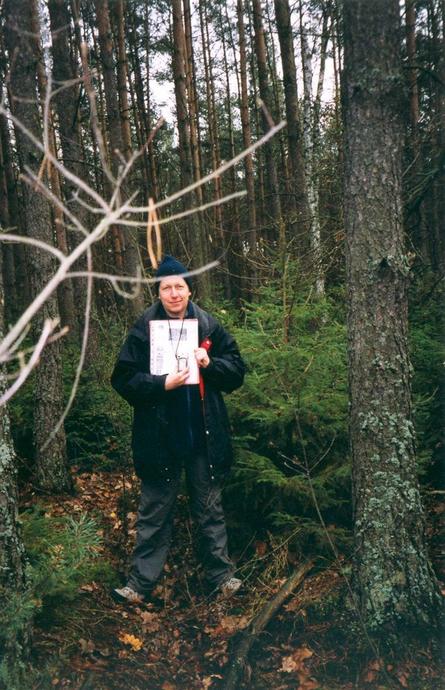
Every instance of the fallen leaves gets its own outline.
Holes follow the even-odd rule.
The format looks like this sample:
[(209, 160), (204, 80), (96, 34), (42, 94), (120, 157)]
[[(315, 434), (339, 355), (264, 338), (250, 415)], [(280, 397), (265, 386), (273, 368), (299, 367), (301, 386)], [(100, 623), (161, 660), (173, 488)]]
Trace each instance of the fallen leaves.
[(302, 646), (294, 651), (292, 654), (282, 658), (282, 665), (280, 669), (281, 672), (290, 673), (296, 673), (299, 683), (298, 690), (316, 690), (319, 686), (315, 680), (311, 678), (308, 670), (305, 666), (305, 661), (313, 656), (313, 652), (307, 646)]
[(290, 655), (282, 659), (282, 666), (281, 670), (285, 672), (291, 672), (300, 670), (304, 661), (312, 656), (313, 652), (307, 647), (303, 646), (303, 647), (297, 649)]
[(133, 651), (137, 652), (142, 648), (143, 644), (142, 640), (135, 636), (130, 634), (124, 633), (119, 634), (119, 639), (122, 643), (131, 647)]
[(149, 611), (143, 611), (140, 613), (140, 617), (143, 623), (144, 632), (148, 633), (149, 632), (157, 632), (160, 628), (160, 622), (157, 614)]
[(214, 678), (221, 679), (224, 677), (218, 674), (213, 674), (211, 675), (206, 677), (202, 679), (202, 690), (208, 690), (209, 687), (211, 687)]
[(244, 615), (239, 616), (231, 615), (221, 617), (218, 625), (213, 628), (209, 626), (205, 627), (204, 631), (212, 637), (226, 636), (230, 636), (243, 629), (249, 624), (249, 617)]

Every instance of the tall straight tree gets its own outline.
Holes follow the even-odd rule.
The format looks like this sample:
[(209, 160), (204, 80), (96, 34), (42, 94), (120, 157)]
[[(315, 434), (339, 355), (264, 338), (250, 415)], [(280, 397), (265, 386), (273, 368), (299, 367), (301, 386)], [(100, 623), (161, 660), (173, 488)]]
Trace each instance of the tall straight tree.
[[(127, 113), (125, 112), (122, 119), (119, 106), (118, 89), (118, 82), (115, 67), (115, 54), (111, 29), (109, 5), (108, 0), (95, 0), (96, 13), (105, 97), (107, 117), (107, 126), (110, 151), (111, 170), (114, 177), (117, 178), (121, 164), (121, 157), (128, 153), (131, 143), (128, 139), (130, 134)], [(125, 233), (124, 268), (128, 275), (136, 275), (139, 264), (137, 241), (137, 233), (126, 228)], [(128, 304), (135, 317), (143, 307), (142, 292)], [(122, 55), (119, 83), (121, 94), (126, 93), (126, 62), (122, 63)], [(131, 184), (126, 181), (121, 190), (123, 196), (129, 196)], [(118, 6), (118, 15), (119, 21), (124, 22), (123, 11), (119, 13)], [(118, 32), (123, 41), (123, 27)]]
[(288, 156), (291, 175), (291, 198), (290, 209), (297, 212), (299, 222), (305, 225), (309, 216), (309, 206), (306, 194), (306, 186), (302, 140), (300, 111), (298, 99), (296, 66), (289, 4), (289, 0), (275, 0), (275, 10), (278, 35), (280, 44), (283, 73), (283, 81), (286, 111), (288, 146)]
[(347, 240), (347, 263), (349, 306), (350, 431), (353, 465), (354, 538), (354, 577), (362, 616), (371, 631), (399, 636), (408, 628), (429, 628), (433, 625), (439, 598), (425, 543), (424, 519), (416, 471), (414, 432), (411, 417), (410, 367), (407, 337), (407, 283), (409, 271), (402, 222), (402, 204), (403, 82), (400, 52), (399, 0), (350, 0), (344, 4), (345, 56), (344, 102), (345, 106), (345, 176), (344, 205)]
[[(34, 436), (37, 482), (42, 489), (53, 492), (72, 490), (72, 483), (67, 464), (65, 431), (62, 426), (56, 434), (51, 435), (55, 421), (60, 417), (63, 406), (62, 371), (61, 367), (60, 342), (56, 341), (44, 348), (36, 374), (35, 385), (34, 424)], [(12, 113), (36, 138), (41, 139), (40, 115), (37, 103), (36, 78), (36, 57), (33, 44), (28, 38), (32, 33), (31, 5), (27, 0), (7, 0), (4, 5), (6, 32), (6, 45), (9, 55), (11, 102)], [(50, 245), (53, 244), (51, 214), (48, 202), (33, 186), (23, 184), (24, 215), (27, 234)], [(55, 271), (54, 260), (48, 252), (32, 248), (28, 253), (28, 269), (33, 295), (39, 294)], [(26, 175), (28, 170), (37, 175), (41, 162), (41, 155), (20, 128), (15, 127), (16, 139), (21, 169)], [(39, 331), (44, 318), (59, 319), (56, 294), (52, 294), (47, 300), (35, 325)]]
[[(63, 0), (49, 0), (48, 5), (52, 38), (53, 71), (56, 93), (53, 100), (58, 118), (58, 130), (62, 151), (63, 161), (66, 168), (82, 179), (86, 178), (87, 172), (83, 157), (79, 126), (79, 86), (75, 82), (75, 70), (71, 60), (69, 37), (70, 17), (69, 8)], [(84, 227), (88, 228), (88, 210), (76, 200), (77, 189), (72, 181), (64, 179), (65, 197), (70, 207)], [(86, 301), (86, 280), (77, 278), (74, 282), (74, 291), (76, 300), (78, 324), (80, 333), (83, 326), (83, 314)], [(81, 239), (71, 231), (69, 235), (69, 243), (72, 248)], [(86, 266), (85, 257), (78, 261), (78, 270), (85, 270)]]
[[(187, 64), (185, 30), (183, 19), (182, 5), (181, 0), (172, 0), (172, 19), (173, 41), (172, 69), (174, 81), (176, 108), (179, 142), (179, 153), (181, 176), (181, 183), (184, 188), (193, 182), (193, 168), (190, 129), (190, 115), (188, 107), (187, 88)], [(192, 216), (188, 222), (188, 245), (194, 254), (194, 264), (203, 265), (207, 256), (205, 235), (201, 234), (203, 229), (197, 218)], [(203, 274), (198, 281), (199, 288), (202, 295), (209, 295), (210, 285), (207, 274)], [(185, 208), (191, 204), (189, 195), (181, 200)], [(195, 197), (200, 204), (200, 191)]]
[[(248, 149), (252, 143), (249, 110), (249, 100), (247, 74), (247, 64), (246, 41), (244, 22), (244, 9), (242, 0), (237, 0), (237, 23), (239, 39), (240, 69), (240, 80), (241, 92), (240, 109), (243, 143), (244, 148)], [(246, 182), (248, 218), (248, 234), (245, 243), (249, 248), (249, 257), (253, 257), (253, 261), (249, 265), (249, 272), (254, 288), (256, 281), (256, 268), (255, 255), (257, 251), (257, 228), (255, 196), (255, 187), (253, 157), (249, 153), (244, 160), (244, 166)]]
[[(1, 405), (0, 410), (0, 605), (2, 612), (2, 631), (0, 631), (0, 687), (2, 687), (2, 675), (5, 674), (11, 683), (14, 669), (18, 669), (29, 651), (29, 628), (26, 620), (20, 625), (10, 619), (16, 613), (11, 605), (15, 598), (24, 594), (26, 589), (25, 562), (24, 547), (19, 530), (18, 515), (17, 475), (16, 460), (10, 428), (10, 423), (7, 405)], [(4, 297), (2, 267), (2, 255), (0, 251), (0, 342), (4, 335)], [(0, 364), (0, 396), (4, 392), (6, 385), (6, 376)]]
[[(266, 48), (262, 11), (261, 0), (252, 0), (253, 20), (255, 40), (255, 50), (257, 62), (258, 74), (259, 92), (263, 106), (262, 111), (262, 116), (263, 128), (265, 132), (269, 129), (271, 124), (268, 118), (273, 111), (273, 104), (268, 72)], [(281, 251), (284, 252), (285, 239), (281, 216), (281, 206), (278, 185), (278, 179), (274, 154), (274, 145), (269, 141), (265, 146), (267, 184), (269, 192), (268, 195), (268, 205), (269, 209), (268, 214), (274, 224), (279, 230), (279, 240)]]

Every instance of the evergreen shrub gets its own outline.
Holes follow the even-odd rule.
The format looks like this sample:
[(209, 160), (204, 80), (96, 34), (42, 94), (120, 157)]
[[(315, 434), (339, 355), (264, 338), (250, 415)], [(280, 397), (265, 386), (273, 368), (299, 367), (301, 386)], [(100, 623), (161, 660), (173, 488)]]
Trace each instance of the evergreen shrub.
[(280, 534), (290, 541), (293, 550), (326, 549), (327, 541), (316, 512), (314, 497), (329, 526), (330, 535), (343, 545), (349, 541), (350, 511), (350, 470), (348, 450), (347, 409), (346, 330), (341, 306), (329, 297), (318, 298), (302, 285), (295, 273), (298, 267), (288, 265), (285, 280), (279, 278), (260, 289), (257, 301), (245, 305), (243, 324), (238, 325), (227, 307), (213, 309), (215, 314), (235, 336), (248, 367), (244, 387), (226, 398), (233, 425), (237, 459), (226, 493), (238, 530), (230, 530), (244, 540), (246, 532)]
[[(335, 287), (322, 299), (316, 297), (291, 273), (296, 268), (291, 266), (286, 275), (262, 287), (256, 302), (244, 305), (244, 318), (241, 326), (227, 304), (213, 311), (235, 336), (248, 366), (244, 387), (226, 398), (235, 434), (237, 462), (226, 493), (231, 508), (232, 534), (242, 543), (247, 533), (264, 535), (281, 533), (293, 548), (324, 553), (328, 547), (328, 541), (315, 508), (316, 502), (328, 527), (329, 535), (341, 550), (350, 542), (351, 509), (350, 468), (347, 409), (347, 345), (345, 297), (341, 287)], [(412, 287), (409, 330), (413, 371), (413, 402), (420, 480), (438, 482), (438, 467), (444, 454), (444, 420), (445, 384), (442, 365), (445, 360), (444, 334), (443, 290), (424, 283)]]
[(443, 471), (445, 456), (445, 317), (444, 309), (445, 299), (445, 289), (443, 282), (438, 284), (436, 275), (416, 276), (410, 296), (410, 353), (413, 370), (413, 407), (417, 441), (417, 458), (421, 479), (436, 486), (443, 486), (445, 482)]
[(36, 605), (50, 608), (53, 604), (74, 600), (78, 595), (80, 585), (93, 581), (110, 583), (114, 581), (115, 575), (109, 563), (104, 560), (102, 553), (102, 541), (99, 524), (94, 518), (83, 513), (73, 516), (55, 516), (48, 514), (42, 506), (35, 505), (32, 509), (21, 514), (22, 533), (29, 565), (28, 570), (28, 582)]

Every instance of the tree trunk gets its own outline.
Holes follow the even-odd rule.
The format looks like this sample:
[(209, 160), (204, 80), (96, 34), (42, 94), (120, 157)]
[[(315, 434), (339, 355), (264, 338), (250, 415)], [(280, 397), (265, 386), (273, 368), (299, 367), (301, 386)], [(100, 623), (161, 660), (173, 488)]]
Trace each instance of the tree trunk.
[[(68, 81), (75, 79), (75, 75), (71, 60), (68, 31), (70, 23), (70, 17), (68, 9), (64, 0), (50, 0), (48, 4), (52, 37), (53, 71), (54, 83), (53, 88), (56, 90), (65, 84), (65, 87), (54, 96), (53, 101), (58, 119), (58, 129), (62, 153), (63, 162), (66, 168), (82, 179), (86, 179), (87, 173), (84, 165), (79, 130), (79, 90), (78, 85), (67, 86)], [(64, 179), (64, 196), (69, 208), (87, 231), (88, 227), (88, 215), (86, 209), (74, 199), (79, 190), (70, 180)], [(81, 334), (84, 326), (84, 311), (86, 300), (86, 279), (74, 279), (73, 291), (75, 298), (75, 305), (78, 333)], [(72, 230), (68, 232), (68, 242), (71, 250), (80, 242), (79, 232)], [(86, 270), (86, 258), (82, 257), (77, 263), (74, 270)]]
[(305, 227), (309, 215), (304, 166), (304, 159), (301, 130), (301, 122), (298, 98), (296, 68), (292, 29), (290, 18), (289, 0), (275, 0), (275, 10), (278, 35), (280, 44), (283, 73), (283, 82), (285, 99), (288, 141), (288, 154), (291, 176), (291, 197), (290, 210), (297, 211), (296, 230), (301, 233), (301, 228)]
[(434, 625), (439, 603), (439, 596), (426, 550), (424, 520), (417, 478), (410, 394), (410, 367), (407, 338), (407, 284), (409, 269), (403, 235), (401, 175), (403, 136), (402, 69), (400, 55), (399, 3), (395, 0), (350, 0), (345, 6), (345, 197), (344, 202), (347, 239), (347, 262), (349, 303), (350, 431), (353, 467), (354, 539), (354, 576), (361, 614), (368, 628), (390, 640), (392, 635), (402, 637), (410, 626), (412, 632)]
[[(108, 0), (95, 0), (96, 15), (99, 40), (107, 116), (107, 127), (110, 151), (111, 170), (114, 178), (117, 178), (123, 163), (119, 155), (123, 156), (127, 147), (123, 140), (118, 95), (118, 87), (115, 69), (115, 63)], [(136, 233), (127, 227), (124, 233), (114, 232), (115, 242), (122, 236), (125, 238), (123, 244), (123, 262), (125, 272), (129, 275), (136, 275), (139, 263)], [(136, 317), (142, 306), (142, 301), (133, 299), (129, 304), (132, 314)], [(122, 186), (120, 197), (124, 200), (131, 188), (128, 178)]]
[[(249, 100), (247, 80), (247, 66), (246, 41), (244, 23), (243, 0), (237, 0), (237, 21), (239, 38), (241, 95), (240, 110), (243, 141), (243, 146), (246, 150), (252, 144), (249, 110)], [(252, 282), (252, 288), (255, 287), (257, 274), (255, 256), (257, 252), (256, 211), (254, 173), (253, 161), (251, 153), (244, 158), (244, 166), (246, 181), (248, 218), (248, 232), (247, 236), (248, 244), (248, 252), (247, 257), (252, 259), (249, 265), (249, 272)]]
[[(182, 12), (181, 0), (172, 0), (173, 38), (173, 59), (172, 63), (175, 89), (176, 108), (179, 139), (179, 153), (181, 172), (181, 183), (184, 188), (193, 182), (193, 167), (191, 151), (190, 128), (190, 117), (188, 109), (188, 102), (186, 84), (186, 53), (185, 36)], [(198, 266), (204, 263), (206, 256), (204, 239), (200, 234), (200, 224), (196, 216), (191, 216), (187, 223), (188, 231), (188, 245), (194, 256)], [(210, 294), (210, 285), (207, 274), (202, 274), (197, 281), (200, 293), (204, 296)], [(182, 201), (184, 208), (190, 207), (190, 198), (188, 194)]]
[(303, 79), (304, 92), (303, 107), (303, 132), (305, 176), (310, 219), (310, 228), (309, 237), (313, 260), (316, 292), (320, 295), (324, 294), (324, 279), (321, 255), (321, 234), (319, 212), (319, 200), (318, 187), (316, 182), (315, 165), (314, 132), (312, 117), (312, 82), (313, 78), (312, 61), (312, 52), (309, 45), (303, 18), (302, 0), (300, 0), (299, 6), (300, 18), (300, 33)]
[[(17, 598), (23, 597), (26, 591), (25, 560), (24, 547), (19, 530), (16, 459), (10, 429), (8, 407), (3, 404), (0, 408), (0, 608), (2, 612), (2, 624), (0, 632), (0, 656), (2, 668), (8, 676), (8, 681), (17, 681), (17, 687), (25, 687), (25, 678), (17, 678), (17, 672), (20, 673), (29, 651), (30, 621), (26, 618), (17, 622)], [(4, 298), (2, 271), (2, 257), (0, 251), (0, 342), (4, 336), (4, 316), (3, 312)], [(2, 366), (0, 366), (0, 397), (6, 389), (6, 378)]]
[[(229, 295), (241, 297), (242, 293), (239, 289), (240, 279), (242, 276), (242, 248), (240, 226), (239, 203), (237, 199), (232, 202), (230, 215), (231, 217), (230, 230), (227, 226), (228, 238), (227, 266), (229, 270), (228, 279), (230, 283)], [(226, 93), (227, 124), (228, 132), (229, 158), (233, 159), (235, 155), (234, 133), (232, 111), (232, 102), (230, 82), (229, 66), (225, 33), (226, 29), (224, 22), (221, 6), (219, 9), (219, 27), (221, 35), (223, 50), (223, 59)], [(236, 175), (235, 168), (233, 165), (228, 172), (230, 179), (230, 189), (231, 193), (236, 193)], [(227, 14), (227, 6), (225, 7), (227, 26), (230, 31), (230, 25)]]
[[(194, 56), (190, 4), (189, 0), (183, 0), (184, 14), (184, 60), (186, 72), (186, 88), (188, 96), (188, 103), (190, 134), (190, 142), (194, 181), (200, 181), (202, 168), (200, 144), (198, 100), (196, 85), (196, 74)], [(200, 249), (198, 253), (198, 261), (202, 265), (208, 262), (206, 227), (205, 218), (201, 214), (195, 218), (195, 227), (198, 234), (198, 242)], [(203, 205), (203, 189), (200, 185), (195, 191), (196, 202), (198, 206)], [(208, 276), (206, 275), (201, 278), (205, 295), (209, 294), (210, 288)]]
[[(209, 25), (206, 0), (199, 0), (199, 9), (203, 62), (204, 66), (209, 145), (211, 156), (211, 168), (215, 170), (220, 167), (221, 161), (218, 127), (216, 112), (212, 57), (212, 53), (210, 49)], [(213, 208), (213, 217), (217, 248), (217, 255), (225, 257), (226, 250), (223, 222), (223, 206), (219, 204)], [(230, 283), (225, 259), (221, 257), (222, 279), (225, 299), (230, 299)], [(213, 178), (214, 198), (218, 202), (223, 196), (221, 177)]]
[[(270, 128), (271, 124), (266, 115), (264, 108), (271, 114), (273, 110), (273, 102), (270, 89), (267, 65), (267, 59), (261, 5), (260, 0), (252, 0), (254, 32), (255, 36), (255, 48), (258, 70), (259, 93), (264, 107), (261, 112), (263, 131), (267, 132)], [(275, 232), (278, 232), (278, 242), (280, 253), (284, 256), (285, 242), (281, 216), (281, 209), (275, 158), (275, 148), (271, 141), (263, 146), (266, 159), (266, 168), (268, 193), (267, 200), (267, 214), (273, 223)]]
[[(12, 163), (11, 136), (6, 118), (0, 115), (0, 137), (2, 149), (4, 172), (6, 186), (8, 218), (10, 226), (16, 229), (17, 234), (24, 234), (20, 221), (19, 204), (17, 189), (17, 183), (14, 174)], [(17, 300), (13, 303), (8, 303), (5, 318), (11, 321), (24, 310), (31, 300), (31, 290), (29, 276), (26, 267), (25, 247), (21, 242), (10, 246), (13, 250), (14, 268), (15, 276), (21, 276), (21, 289), (16, 292)], [(8, 302), (11, 294), (7, 291)]]
[[(42, 105), (41, 110), (43, 120), (44, 113), (43, 105), (47, 94), (47, 77), (41, 42), (41, 30), (37, 0), (30, 0), (33, 37), (34, 53), (36, 57), (36, 66), (38, 89)], [(73, 286), (71, 280), (67, 278), (57, 289), (59, 308), (62, 326), (67, 325), (72, 333), (76, 334), (76, 316), (74, 306)], [(63, 215), (61, 208), (55, 200), (51, 207), (57, 247), (66, 255), (68, 251), (68, 247)], [(48, 163), (45, 168), (49, 185), (55, 198), (60, 201), (62, 197), (59, 173), (55, 166)], [(52, 102), (48, 109), (48, 145), (50, 153), (56, 157), (56, 146)]]
[[(16, 305), (18, 293), (16, 281), (14, 258), (14, 244), (6, 242), (2, 242), (0, 248), (0, 261), (3, 261), (3, 279), (4, 291), (6, 298), (4, 302), (5, 310), (4, 321), (12, 323), (15, 318)], [(7, 230), (15, 225), (11, 221), (10, 216), (5, 158), (4, 152), (6, 148), (3, 133), (3, 127), (6, 123), (4, 116), (0, 114), (0, 219), (1, 231)]]
[[(135, 127), (138, 140), (138, 144), (142, 151), (142, 163), (141, 168), (143, 179), (143, 197), (144, 203), (148, 203), (150, 197), (157, 199), (158, 197), (154, 190), (154, 185), (151, 180), (151, 173), (149, 159), (149, 153), (145, 145), (150, 130), (149, 117), (146, 110), (144, 96), (144, 89), (141, 70), (141, 65), (138, 47), (138, 37), (136, 29), (136, 19), (134, 15), (134, 8), (130, 8), (129, 15), (129, 28), (127, 36), (128, 40), (130, 61), (129, 80)], [(147, 43), (150, 39), (146, 37)]]
[[(51, 437), (54, 425), (62, 413), (63, 405), (62, 372), (59, 340), (44, 348), (36, 371), (34, 417), (34, 436), (37, 482), (40, 488), (51, 492), (71, 491), (72, 485), (67, 463), (65, 433), (63, 427)], [(36, 138), (41, 139), (41, 133), (36, 88), (35, 54), (29, 38), (32, 28), (30, 4), (25, 0), (7, 0), (4, 5), (6, 32), (6, 45), (8, 49), (10, 62), (11, 108), (14, 115)], [(23, 194), (26, 229), (29, 236), (52, 244), (52, 229), (50, 207), (45, 198), (28, 185), (24, 183)], [(28, 253), (28, 268), (33, 295), (38, 295), (55, 271), (54, 258), (46, 252), (33, 248)], [(15, 130), (21, 169), (26, 175), (26, 166), (37, 175), (42, 157), (17, 126)], [(58, 319), (57, 297), (53, 294), (47, 300), (35, 322), (36, 332), (40, 332), (44, 318)]]
[(415, 31), (416, 19), (416, 0), (407, 0), (406, 5), (406, 38), (408, 61), (410, 97), (410, 119), (414, 153), (416, 154), (418, 149), (418, 124), (420, 115), (419, 112), (419, 97), (417, 81), (417, 70), (415, 66), (416, 54), (416, 35)]
[[(129, 160), (132, 153), (132, 148), (128, 94), (128, 69), (127, 52), (125, 42), (126, 29), (125, 24), (126, 8), (123, 0), (115, 0), (113, 7), (116, 19), (117, 33), (117, 78), (122, 139), (123, 145), (123, 153), (125, 160)], [(127, 226), (124, 230), (126, 239), (125, 266), (128, 273), (135, 275), (140, 264), (139, 233), (137, 227), (133, 230)], [(137, 317), (144, 308), (144, 292), (142, 288), (138, 295), (129, 302), (133, 316)], [(126, 187), (129, 196), (133, 191), (137, 191), (135, 166), (128, 175)], [(139, 200), (144, 202), (144, 195), (139, 195)]]

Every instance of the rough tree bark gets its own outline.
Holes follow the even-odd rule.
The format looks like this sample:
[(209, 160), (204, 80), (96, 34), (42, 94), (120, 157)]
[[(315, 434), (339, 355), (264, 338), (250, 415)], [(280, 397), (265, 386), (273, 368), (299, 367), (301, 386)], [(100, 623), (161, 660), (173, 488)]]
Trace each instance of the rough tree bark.
[[(33, 427), (36, 465), (36, 482), (41, 489), (53, 492), (73, 490), (67, 463), (65, 433), (63, 427), (51, 437), (54, 424), (60, 417), (63, 407), (63, 397), (60, 340), (44, 348), (36, 371)], [(28, 38), (32, 31), (31, 8), (27, 0), (7, 0), (4, 5), (6, 44), (9, 55), (11, 99), (11, 111), (37, 138), (41, 140), (40, 117), (37, 102), (35, 57), (32, 44)], [(49, 244), (53, 242), (51, 215), (49, 204), (43, 196), (27, 184), (23, 184), (24, 214), (27, 234)], [(33, 294), (37, 295), (46, 284), (54, 272), (54, 260), (49, 253), (33, 248), (27, 254), (29, 275)], [(38, 174), (42, 156), (17, 126), (15, 130), (21, 170), (26, 174), (26, 168)], [(59, 319), (56, 295), (52, 295), (46, 302), (34, 324), (40, 333), (43, 318)]]
[(291, 176), (291, 197), (290, 210), (297, 212), (297, 224), (305, 227), (309, 215), (304, 166), (304, 158), (302, 142), (301, 123), (297, 86), (297, 78), (294, 47), (289, 4), (289, 0), (275, 0), (275, 10), (278, 35), (280, 44), (286, 112), (288, 145), (288, 154)]
[(400, 52), (399, 0), (350, 0), (344, 5), (345, 57), (344, 103), (345, 107), (345, 213), (349, 307), (350, 431), (353, 465), (354, 539), (354, 579), (362, 616), (369, 630), (388, 638), (400, 636), (410, 627), (412, 632), (433, 627), (440, 599), (425, 545), (424, 519), (417, 477), (410, 394), (410, 367), (407, 338), (407, 285), (409, 265), (405, 251), (402, 218), (401, 168), (403, 139), (403, 82)]
[[(181, 173), (181, 183), (184, 188), (193, 182), (193, 169), (190, 134), (190, 116), (188, 108), (188, 102), (186, 84), (186, 47), (181, 0), (172, 0), (173, 55), (172, 66), (174, 81), (177, 119), (179, 139), (179, 153)], [(194, 263), (202, 266), (207, 255), (205, 238), (201, 234), (201, 227), (197, 217), (191, 216), (187, 223), (189, 240), (188, 245), (194, 253), (195, 258)], [(205, 296), (210, 294), (210, 285), (207, 274), (202, 274), (197, 281), (200, 293)], [(185, 209), (191, 204), (189, 194), (181, 200)]]
[[(69, 37), (70, 18), (69, 9), (64, 0), (49, 0), (48, 5), (52, 38), (52, 44), (54, 89), (66, 86), (54, 96), (53, 101), (58, 119), (58, 130), (62, 151), (63, 162), (66, 168), (82, 179), (88, 175), (84, 164), (79, 127), (79, 85), (73, 83), (68, 87), (69, 82), (75, 79), (75, 71), (71, 61)], [(64, 195), (69, 207), (75, 214), (84, 227), (88, 229), (88, 213), (84, 206), (78, 203), (75, 196), (78, 190), (72, 182), (64, 179)], [(82, 332), (83, 325), (84, 307), (86, 300), (86, 279), (76, 279), (73, 284), (79, 333)], [(71, 249), (78, 244), (80, 237), (72, 230), (68, 235), (68, 239)], [(85, 270), (87, 261), (83, 257), (75, 267), (79, 270)]]
[[(116, 179), (122, 162), (118, 154), (124, 155), (128, 148), (129, 142), (125, 143), (122, 133), (122, 125), (118, 94), (118, 84), (115, 69), (115, 57), (114, 53), (108, 0), (95, 0), (96, 15), (98, 31), (107, 117), (107, 128), (110, 150), (111, 171)], [(139, 259), (137, 243), (137, 233), (125, 227), (124, 239), (124, 268), (126, 273), (130, 275), (136, 275), (139, 264)], [(126, 305), (136, 318), (144, 304), (141, 294)], [(127, 197), (131, 191), (131, 181), (127, 179), (121, 190), (122, 196)], [(123, 90), (122, 81), (126, 80), (122, 75), (123, 70), (120, 70), (121, 74), (120, 83)]]
[[(29, 620), (24, 620), (20, 627), (12, 618), (16, 612), (11, 605), (15, 598), (24, 595), (26, 590), (25, 563), (25, 552), (18, 525), (18, 505), (16, 459), (10, 429), (10, 423), (7, 405), (0, 407), (0, 606), (2, 613), (2, 628), (0, 632), (0, 688), (7, 686), (3, 684), (3, 674), (8, 677), (8, 681), (20, 674), (21, 666), (29, 651), (29, 635), (30, 631)], [(2, 257), (0, 251), (0, 342), (4, 335), (4, 296), (2, 270)], [(2, 366), (0, 364), (0, 395), (5, 391), (6, 380)]]
[[(270, 89), (267, 65), (267, 60), (261, 4), (260, 0), (252, 0), (253, 20), (255, 39), (255, 51), (257, 60), (259, 92), (262, 102), (270, 114), (273, 110), (272, 96)], [(274, 156), (274, 147), (272, 142), (268, 142), (264, 147), (266, 160), (267, 185), (269, 190), (268, 197), (268, 215), (278, 230), (280, 250), (284, 255), (285, 243), (284, 227), (282, 223), (280, 198), (279, 193), (277, 171)], [(266, 132), (270, 129), (270, 124), (263, 109), (262, 112), (263, 131)]]
[[(47, 97), (47, 89), (48, 81), (41, 39), (41, 30), (39, 13), (38, 0), (30, 0), (31, 10), (31, 17), (33, 32), (32, 41), (36, 63), (38, 89), (41, 105), (40, 110), (43, 118), (43, 104)], [(59, 310), (63, 326), (69, 326), (71, 336), (76, 332), (77, 324), (74, 301), (73, 286), (71, 279), (67, 279), (57, 288)], [(64, 222), (63, 212), (56, 201), (51, 206), (56, 245), (66, 256), (68, 252), (67, 235)], [(43, 179), (47, 179), (55, 199), (62, 200), (62, 193), (59, 172), (55, 166), (47, 163)], [(53, 105), (51, 102), (48, 111), (48, 145), (51, 155), (56, 156), (56, 143), (54, 127)]]
[(310, 229), (309, 236), (316, 276), (315, 284), (317, 293), (323, 295), (325, 289), (321, 250), (321, 235), (319, 205), (319, 196), (315, 170), (316, 156), (314, 141), (315, 136), (312, 116), (313, 112), (313, 91), (312, 86), (313, 78), (312, 51), (309, 45), (308, 37), (304, 19), (302, 0), (299, 0), (301, 54), (304, 92), (303, 107), (303, 133), (305, 177), (309, 210)]
[[(240, 65), (240, 78), (241, 94), (240, 109), (243, 143), (245, 149), (249, 148), (252, 142), (249, 109), (249, 98), (247, 82), (247, 65), (246, 40), (244, 22), (243, 0), (237, 0), (237, 23), (239, 39)], [(257, 276), (255, 257), (257, 250), (257, 243), (255, 189), (254, 170), (252, 154), (248, 154), (244, 160), (244, 166), (246, 181), (248, 220), (248, 232), (247, 236), (248, 250), (248, 256), (253, 259), (249, 266), (249, 272), (252, 282), (252, 288), (255, 287)]]

